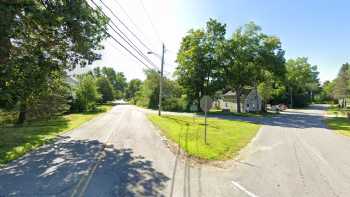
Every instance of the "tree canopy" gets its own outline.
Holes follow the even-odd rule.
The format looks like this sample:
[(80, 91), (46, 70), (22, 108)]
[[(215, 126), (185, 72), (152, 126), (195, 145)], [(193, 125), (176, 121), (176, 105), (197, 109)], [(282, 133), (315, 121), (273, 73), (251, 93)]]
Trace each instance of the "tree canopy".
[(0, 91), (1, 101), (13, 107), (18, 102), (21, 111), (18, 122), (20, 123), (24, 121), (28, 107), (34, 104), (36, 100), (40, 99), (40, 95), (47, 91), (51, 82), (59, 80), (64, 81), (67, 70), (75, 68), (77, 66), (84, 66), (91, 63), (101, 56), (95, 52), (103, 47), (100, 44), (103, 39), (107, 37), (106, 26), (108, 19), (98, 11), (93, 9), (87, 4), (85, 0), (67, 1), (41, 1), (27, 0), (25, 1), (2, 1), (0, 4), (1, 26), (0, 31), (0, 41), (1, 45), (0, 54)]

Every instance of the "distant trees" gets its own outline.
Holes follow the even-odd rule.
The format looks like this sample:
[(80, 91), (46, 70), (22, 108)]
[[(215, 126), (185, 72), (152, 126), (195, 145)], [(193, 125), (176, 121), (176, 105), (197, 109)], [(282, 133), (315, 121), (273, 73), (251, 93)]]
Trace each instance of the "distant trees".
[[(157, 71), (153, 70), (145, 70), (146, 78), (143, 82), (141, 88), (136, 94), (135, 100), (137, 105), (153, 109), (157, 109), (159, 101), (159, 82), (160, 76)], [(184, 106), (186, 102), (185, 103), (185, 98), (182, 97), (183, 93), (181, 88), (176, 81), (170, 80), (164, 77), (163, 84), (163, 95), (162, 106), (163, 110), (172, 110), (177, 111), (184, 110), (186, 106)]]
[(110, 81), (105, 77), (98, 77), (96, 80), (97, 91), (98, 91), (101, 96), (101, 102), (104, 103), (108, 102), (109, 101), (113, 101), (114, 99), (114, 92), (113, 87)]
[(140, 91), (142, 85), (142, 81), (138, 79), (132, 79), (128, 84), (128, 85), (125, 92), (125, 98), (135, 104), (136, 104), (136, 102), (135, 98), (138, 91)]
[(330, 102), (332, 103), (335, 99), (334, 90), (335, 84), (335, 80), (331, 81), (325, 81), (322, 86), (321, 89), (321, 90), (318, 96), (319, 96), (317, 100), (319, 101), (317, 102)]
[[(41, 101), (44, 95), (51, 91), (50, 88), (59, 84), (64, 81), (66, 69), (71, 69), (77, 66), (83, 66), (90, 63), (100, 56), (95, 52), (101, 48), (100, 42), (107, 37), (107, 33), (105, 29), (108, 19), (98, 11), (90, 8), (85, 0), (77, 0), (75, 1), (1, 1), (0, 6), (1, 27), (0, 32), (0, 88), (1, 102), (8, 107), (14, 107), (19, 106), (19, 110), (18, 123), (23, 123), (26, 119), (28, 110)], [(55, 85), (53, 81), (62, 81)]]
[(76, 88), (75, 92), (76, 96), (75, 107), (77, 108), (76, 110), (81, 112), (86, 111), (92, 111), (96, 110), (96, 105), (99, 100), (100, 100), (101, 96), (98, 92), (95, 79), (92, 75), (88, 74), (84, 74), (84, 75), (79, 76), (79, 82)]
[(350, 64), (348, 63), (346, 63), (342, 65), (337, 77), (334, 82), (334, 88), (333, 92), (335, 100), (336, 99), (338, 99), (338, 101), (342, 108), (347, 106), (347, 100), (345, 99), (349, 98), (350, 94)]
[(290, 107), (302, 107), (307, 105), (311, 100), (312, 93), (316, 91), (320, 87), (318, 76), (317, 66), (313, 66), (309, 63), (307, 58), (303, 57), (301, 58), (289, 59), (286, 64), (287, 70), (285, 82), (288, 94)]
[(286, 62), (280, 39), (278, 37), (268, 35), (262, 32), (261, 28), (252, 22), (240, 27), (228, 38), (225, 36), (226, 32), (226, 25), (211, 19), (207, 23), (205, 29), (190, 30), (188, 34), (183, 38), (177, 57), (178, 66), (175, 71), (176, 79), (183, 88), (184, 92), (190, 103), (199, 102), (199, 98), (205, 94), (213, 96), (216, 92), (224, 90), (233, 90), (236, 94), (237, 111), (241, 112), (241, 101), (240, 97), (244, 89), (255, 89), (259, 92), (263, 99), (263, 103), (288, 103), (293, 107), (299, 107), (304, 106), (313, 101), (314, 94), (319, 93), (320, 87), (318, 76), (317, 66), (313, 66), (308, 63), (307, 58), (301, 58), (291, 59)]

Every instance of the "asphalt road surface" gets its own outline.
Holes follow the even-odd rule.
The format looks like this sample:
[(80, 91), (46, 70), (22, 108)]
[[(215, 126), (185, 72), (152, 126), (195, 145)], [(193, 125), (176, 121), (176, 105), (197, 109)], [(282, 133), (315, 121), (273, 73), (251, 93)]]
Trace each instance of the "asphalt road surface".
[(104, 114), (63, 136), (55, 142), (30, 153), (0, 169), (0, 196), (89, 196), (93, 197), (106, 196), (134, 197), (139, 196), (201, 197), (230, 197), (234, 196), (251, 197), (296, 197), (310, 196), (321, 197), (350, 197), (350, 139), (336, 134), (324, 127), (322, 113), (324, 112), (322, 106), (317, 106), (312, 109), (289, 111), (278, 116), (256, 120), (251, 119), (248, 121), (258, 121), (264, 124), (257, 136), (242, 152), (239, 157), (234, 160), (225, 162), (219, 168), (212, 165), (204, 165), (194, 164), (180, 156), (176, 151), (170, 151), (161, 135), (146, 118), (145, 111), (133, 106), (125, 105), (115, 106), (110, 112)]

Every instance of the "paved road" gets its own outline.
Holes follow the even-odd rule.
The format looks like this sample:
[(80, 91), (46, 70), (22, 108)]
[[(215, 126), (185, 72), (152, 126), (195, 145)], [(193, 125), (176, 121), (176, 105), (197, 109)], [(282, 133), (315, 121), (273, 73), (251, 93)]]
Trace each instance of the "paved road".
[(251, 144), (243, 150), (239, 158), (234, 161), (225, 162), (222, 168), (205, 165), (191, 165), (189, 161), (171, 152), (157, 131), (146, 118), (144, 111), (132, 106), (124, 105), (114, 107), (111, 111), (70, 132), (54, 143), (45, 146), (23, 157), (0, 170), (0, 196), (133, 196), (208, 197), (221, 196), (225, 197), (238, 196), (258, 197), (285, 196), (314, 196), (319, 197), (350, 196), (350, 139), (333, 133), (325, 128), (322, 122), (322, 107), (312, 109), (289, 111), (279, 116), (267, 119), (258, 119), (265, 125)]

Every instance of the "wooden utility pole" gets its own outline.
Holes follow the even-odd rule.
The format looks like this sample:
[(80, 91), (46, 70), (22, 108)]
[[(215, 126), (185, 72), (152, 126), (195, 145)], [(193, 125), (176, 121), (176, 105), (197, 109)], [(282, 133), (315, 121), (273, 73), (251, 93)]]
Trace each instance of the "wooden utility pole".
[(163, 72), (164, 62), (165, 46), (163, 42), (162, 47), (161, 65), (160, 75), (159, 86), (159, 106), (158, 115), (161, 116), (162, 106), (162, 97), (163, 81)]

